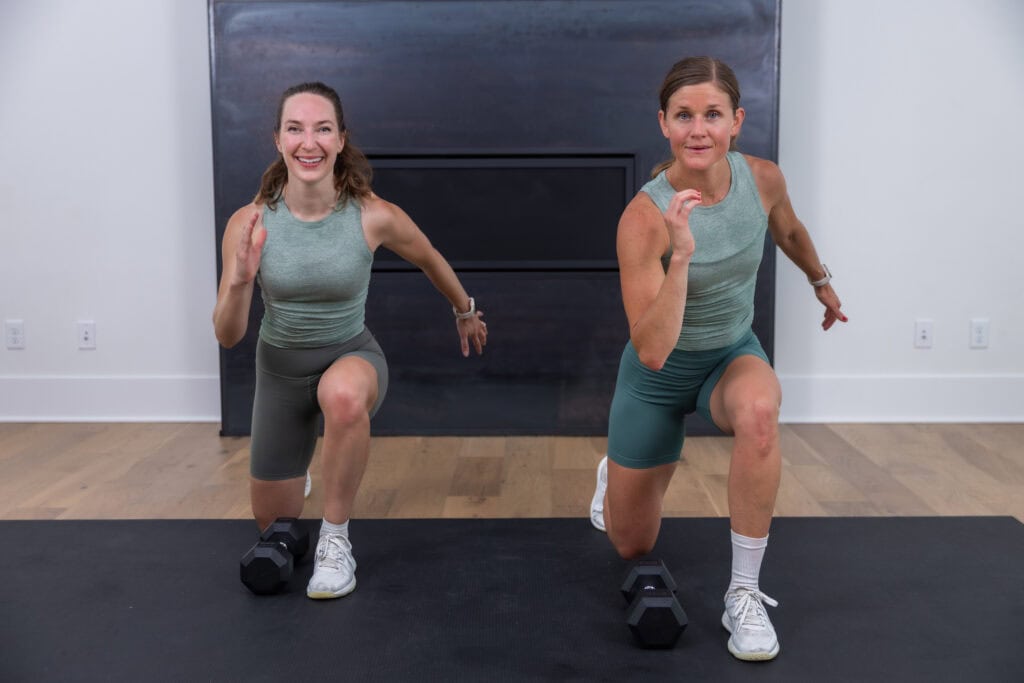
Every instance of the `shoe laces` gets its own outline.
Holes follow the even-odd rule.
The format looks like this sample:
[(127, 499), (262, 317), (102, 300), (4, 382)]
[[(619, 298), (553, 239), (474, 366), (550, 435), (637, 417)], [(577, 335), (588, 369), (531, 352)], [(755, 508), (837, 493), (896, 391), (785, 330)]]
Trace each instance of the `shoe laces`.
[(318, 566), (336, 571), (351, 567), (352, 563), (351, 544), (348, 538), (335, 534), (329, 534), (321, 537), (318, 543), (316, 559)]
[(770, 626), (770, 621), (763, 603), (766, 603), (775, 608), (779, 603), (759, 590), (746, 588), (740, 588), (733, 592), (732, 613), (736, 615), (735, 622), (737, 629), (767, 630)]

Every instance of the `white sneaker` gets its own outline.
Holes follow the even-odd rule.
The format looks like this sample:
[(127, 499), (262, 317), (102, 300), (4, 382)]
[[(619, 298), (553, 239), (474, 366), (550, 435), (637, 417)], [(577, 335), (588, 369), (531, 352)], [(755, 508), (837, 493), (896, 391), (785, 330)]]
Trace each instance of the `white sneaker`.
[(304, 489), (304, 498), (308, 498), (310, 496), (312, 487), (311, 476), (307, 470), (306, 475)]
[(771, 660), (779, 653), (780, 647), (774, 628), (767, 614), (764, 603), (774, 607), (778, 605), (776, 601), (758, 590), (740, 587), (726, 593), (722, 624), (731, 634), (728, 643), (728, 650), (738, 659), (749, 661)]
[(307, 597), (314, 599), (328, 599), (342, 597), (352, 592), (356, 586), (355, 572), (356, 563), (352, 554), (352, 547), (349, 539), (339, 534), (327, 534), (320, 536), (317, 546), (314, 564), (314, 572), (307, 587)]
[(597, 469), (596, 480), (596, 489), (590, 507), (590, 520), (593, 526), (601, 531), (606, 531), (604, 520), (604, 499), (607, 486), (607, 455), (600, 462)]

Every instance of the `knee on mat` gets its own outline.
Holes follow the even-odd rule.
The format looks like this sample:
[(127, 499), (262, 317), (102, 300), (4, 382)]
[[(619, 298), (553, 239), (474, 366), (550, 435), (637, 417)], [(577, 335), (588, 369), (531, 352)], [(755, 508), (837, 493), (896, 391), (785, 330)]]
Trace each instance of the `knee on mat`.
[(638, 537), (623, 538), (612, 535), (610, 537), (616, 550), (622, 559), (627, 560), (633, 560), (647, 555), (653, 550), (656, 539), (649, 539)]

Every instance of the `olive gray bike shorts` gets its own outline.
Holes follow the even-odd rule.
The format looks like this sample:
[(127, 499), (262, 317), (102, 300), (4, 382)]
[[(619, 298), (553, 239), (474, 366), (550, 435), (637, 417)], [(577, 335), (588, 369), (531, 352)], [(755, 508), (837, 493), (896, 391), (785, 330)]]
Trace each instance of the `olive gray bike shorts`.
[(354, 355), (368, 361), (376, 370), (378, 385), (377, 399), (370, 412), (371, 419), (385, 398), (388, 382), (388, 369), (383, 351), (369, 330), (365, 328), (359, 335), (342, 343), (314, 348), (280, 348), (259, 340), (256, 351), (256, 385), (252, 418), (250, 472), (253, 478), (260, 480), (282, 480), (304, 476), (312, 459), (319, 434), (320, 408), (317, 395), (318, 384), (324, 372), (339, 358)]
[(631, 341), (627, 344), (622, 354), (610, 412), (608, 434), (608, 457), (621, 466), (637, 469), (649, 468), (678, 461), (685, 437), (685, 416), (696, 411), (714, 426), (709, 405), (712, 392), (731, 360), (743, 355), (755, 355), (768, 362), (768, 358), (755, 334), (750, 330), (736, 343), (724, 348), (702, 351), (673, 350), (661, 371), (653, 371), (641, 363)]

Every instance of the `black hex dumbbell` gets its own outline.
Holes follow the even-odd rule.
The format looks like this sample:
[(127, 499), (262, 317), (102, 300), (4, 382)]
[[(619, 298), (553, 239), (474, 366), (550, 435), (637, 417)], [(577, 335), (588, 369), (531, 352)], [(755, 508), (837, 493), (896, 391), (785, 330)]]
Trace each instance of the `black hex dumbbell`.
[(278, 518), (261, 532), (259, 541), (244, 554), (240, 563), (240, 579), (252, 592), (262, 595), (278, 592), (286, 585), (294, 570), (295, 563), (305, 555), (309, 547), (309, 533), (303, 530), (296, 518)]
[(675, 595), (676, 585), (665, 564), (659, 560), (642, 560), (633, 564), (627, 573), (621, 588), (621, 592), (629, 604), (626, 621), (638, 643), (644, 647), (657, 648), (670, 648), (674, 646), (688, 623), (687, 617)]

